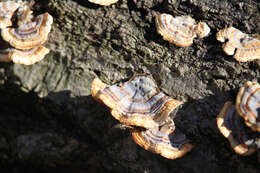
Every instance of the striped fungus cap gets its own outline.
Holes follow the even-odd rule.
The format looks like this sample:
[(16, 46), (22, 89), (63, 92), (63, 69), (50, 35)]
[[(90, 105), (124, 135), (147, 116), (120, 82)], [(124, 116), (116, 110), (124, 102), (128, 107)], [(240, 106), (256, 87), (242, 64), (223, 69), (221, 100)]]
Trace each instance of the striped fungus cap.
[(143, 130), (134, 129), (132, 133), (132, 137), (135, 142), (146, 150), (160, 155), (169, 159), (174, 159), (179, 158), (186, 154), (188, 152), (193, 148), (193, 145), (189, 143), (185, 135), (175, 130), (174, 122), (173, 121), (169, 121), (166, 123), (158, 128), (154, 128)]
[(8, 62), (13, 61), (14, 63), (27, 65), (31, 65), (41, 60), (45, 57), (45, 55), (49, 53), (49, 49), (43, 46), (38, 46), (30, 49), (26, 49), (22, 50), (16, 49), (12, 47), (5, 42), (1, 42), (3, 43), (0, 43), (0, 61), (4, 62)]
[(180, 47), (185, 47), (189, 46), (193, 43), (193, 39), (197, 36), (201, 38), (205, 37), (209, 34), (210, 30), (206, 23), (202, 22), (198, 24), (196, 24), (195, 20), (189, 16), (180, 16), (174, 17), (168, 14), (162, 13), (164, 14), (159, 14), (157, 15), (155, 20), (157, 31), (160, 35), (162, 35), (163, 39)]
[(250, 127), (254, 130), (260, 132), (260, 85), (256, 82), (252, 82), (248, 81), (244, 87), (241, 87), (237, 95), (236, 102), (236, 108), (240, 116), (241, 116), (244, 118), (246, 125)]
[(219, 114), (216, 119), (217, 119), (217, 124), (218, 128), (223, 135), (225, 137), (228, 139), (231, 146), (235, 152), (239, 154), (244, 156), (249, 155), (255, 152), (257, 148), (255, 144), (255, 140), (258, 134), (256, 133), (252, 133), (250, 129), (243, 123), (243, 118), (238, 115), (235, 105), (234, 106), (232, 102), (226, 102), (224, 106)]
[(226, 42), (224, 41), (228, 40), (222, 47), (224, 52), (228, 55), (234, 55), (233, 57), (238, 61), (243, 62), (252, 61), (256, 59), (260, 59), (260, 39), (258, 38), (251, 37), (248, 35), (233, 27), (226, 27), (226, 28), (219, 31), (216, 35), (216, 39), (221, 42)]
[(45, 55), (49, 53), (49, 49), (48, 49), (41, 45), (46, 41), (52, 25), (53, 19), (51, 15), (47, 13), (45, 13), (34, 18), (30, 9), (33, 3), (24, 2), (19, 0), (20, 1), (8, 1), (0, 3), (0, 19), (1, 35), (3, 40), (0, 41), (1, 48), (0, 49), (0, 61), (8, 62), (12, 61), (16, 63), (27, 65), (31, 65), (43, 59)]
[(111, 86), (104, 84), (100, 79), (96, 78), (92, 83), (92, 89), (91, 87), (92, 96), (97, 100), (103, 103), (111, 109), (111, 115), (122, 123), (126, 125), (138, 126), (146, 128), (154, 128), (159, 126), (177, 106), (183, 103), (173, 99), (161, 92), (160, 91), (152, 77), (148, 75), (135, 75), (128, 81), (122, 84), (111, 85)]
[(12, 46), (18, 49), (29, 49), (42, 45), (47, 39), (49, 33), (51, 29), (51, 26), (53, 22), (53, 20), (52, 16), (47, 13), (38, 16), (31, 21), (25, 24), (23, 24), (15, 28), (10, 27), (4, 28), (2, 28), (1, 34), (3, 39), (7, 42)]

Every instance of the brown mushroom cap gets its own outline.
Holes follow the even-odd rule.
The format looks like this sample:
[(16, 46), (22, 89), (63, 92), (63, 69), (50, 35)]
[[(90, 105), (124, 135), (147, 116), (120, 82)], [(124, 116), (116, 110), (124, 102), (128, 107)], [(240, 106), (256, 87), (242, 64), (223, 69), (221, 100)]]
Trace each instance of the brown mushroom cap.
[(143, 75), (136, 75), (122, 85), (116, 85), (108, 86), (98, 79), (95, 79), (92, 83), (92, 96), (106, 105), (111, 109), (111, 114), (122, 123), (126, 125), (140, 126), (147, 128), (152, 128), (156, 127), (165, 120), (172, 111), (174, 109), (182, 103), (182, 102), (173, 99), (160, 92), (155, 82), (151, 76)]
[(228, 55), (234, 55), (233, 57), (238, 61), (243, 62), (252, 61), (256, 59), (260, 59), (260, 39), (251, 37), (248, 35), (233, 27), (227, 27), (227, 28), (220, 30), (216, 35), (216, 39), (221, 42), (225, 42), (225, 40), (229, 40), (222, 46), (224, 52)]
[(14, 63), (27, 65), (31, 65), (41, 60), (45, 57), (45, 55), (49, 53), (49, 49), (44, 47), (45, 46), (40, 46), (31, 49), (25, 50), (19, 50), (11, 47), (3, 49), (0, 49), (0, 61), (8, 62), (13, 61)]
[(26, 24), (21, 24), (23, 25), (18, 26), (18, 28), (3, 28), (1, 34), (3, 39), (8, 42), (14, 47), (18, 49), (30, 49), (39, 46), (45, 42), (51, 29), (51, 24), (53, 23), (53, 19), (52, 16), (47, 13), (43, 13), (45, 14), (40, 15), (33, 20), (33, 21)]
[(117, 2), (119, 0), (90, 0), (88, 1), (99, 5), (108, 6)]
[(237, 114), (235, 106), (230, 102), (226, 102), (224, 106), (219, 114), (216, 119), (217, 119), (217, 124), (218, 128), (223, 135), (225, 137), (228, 139), (231, 145), (235, 152), (239, 154), (244, 156), (249, 155), (256, 151), (256, 147), (254, 144), (254, 139), (246, 133), (245, 126), (241, 117)]
[(11, 26), (12, 24), (12, 23), (11, 19), (14, 13), (18, 8), (20, 5), (21, 4), (14, 2), (16, 1), (7, 1), (5, 2), (0, 2), (0, 28), (6, 28), (7, 26)]
[(248, 81), (245, 86), (246, 87), (241, 87), (237, 95), (236, 102), (236, 108), (239, 114), (239, 115), (243, 117), (247, 126), (251, 127), (252, 129), (257, 131), (260, 132), (260, 115), (259, 111), (260, 107), (259, 102), (260, 104), (260, 85), (256, 82), (252, 82)]
[(188, 152), (193, 148), (193, 145), (189, 144), (184, 134), (176, 132), (175, 129), (174, 125), (172, 122), (172, 127), (169, 127), (169, 124), (165, 126), (163, 126), (159, 129), (155, 128), (144, 130), (139, 130), (135, 129), (132, 133), (133, 140), (139, 145), (144, 148), (144, 149), (154, 153), (160, 154), (160, 155), (169, 159), (174, 159), (182, 157), (184, 155)]

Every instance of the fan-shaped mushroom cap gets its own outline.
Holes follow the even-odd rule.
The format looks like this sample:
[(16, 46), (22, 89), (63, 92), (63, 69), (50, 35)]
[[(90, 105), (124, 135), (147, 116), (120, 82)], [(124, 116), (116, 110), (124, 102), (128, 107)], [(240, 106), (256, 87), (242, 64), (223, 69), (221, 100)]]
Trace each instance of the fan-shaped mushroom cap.
[(39, 46), (44, 43), (47, 39), (48, 33), (50, 32), (51, 28), (51, 24), (53, 23), (53, 19), (52, 16), (47, 13), (43, 13), (45, 14), (40, 15), (33, 20), (33, 21), (26, 24), (21, 24), (23, 25), (18, 26), (18, 28), (3, 28), (1, 34), (3, 39), (8, 42), (14, 47), (18, 49), (31, 49), (31, 48)]
[(5, 2), (0, 2), (0, 28), (4, 28), (8, 26), (11, 26), (12, 24), (12, 23), (11, 19), (14, 13), (18, 8), (20, 4), (14, 1), (7, 1)]
[(238, 112), (240, 116), (242, 116), (245, 120), (246, 125), (259, 132), (260, 132), (260, 89), (260, 85), (256, 82), (252, 82), (248, 81), (246, 84), (246, 86), (241, 88), (240, 89), (237, 95), (236, 102), (236, 107)]
[(108, 86), (101, 81), (97, 77), (92, 83), (92, 96), (106, 105), (111, 109), (111, 114), (122, 123), (128, 125), (139, 126), (147, 128), (152, 128), (156, 127), (165, 120), (172, 111), (174, 109), (182, 103), (182, 102), (173, 99), (161, 92), (159, 90), (155, 82), (151, 76), (143, 75), (136, 75), (122, 85), (116, 85)]
[(88, 1), (99, 5), (108, 6), (117, 2), (119, 0), (90, 0)]
[(157, 15), (155, 20), (157, 31), (159, 34), (163, 36), (163, 39), (168, 41), (176, 45), (176, 46), (183, 47), (190, 46), (193, 42), (194, 37), (198, 34), (201, 38), (206, 36), (210, 33), (210, 28), (206, 25), (207, 24), (202, 22), (197, 25), (196, 24), (194, 19), (193, 19), (189, 16), (180, 16), (174, 17), (168, 14), (161, 14)]
[(236, 107), (231, 103), (233, 102), (226, 102), (224, 106), (221, 111), (217, 117), (217, 124), (218, 128), (223, 135), (225, 137), (228, 139), (231, 145), (235, 152), (239, 154), (244, 156), (249, 155), (256, 151), (256, 147), (254, 144), (254, 139), (246, 133), (246, 127), (243, 122), (243, 119), (238, 115), (236, 111)]
[(222, 46), (224, 52), (228, 55), (234, 55), (233, 57), (238, 61), (242, 62), (251, 61), (256, 59), (260, 59), (260, 40), (257, 38), (250, 37), (250, 36), (233, 27), (227, 27), (227, 28), (220, 30), (216, 35), (216, 39), (221, 42), (225, 42), (226, 38), (227, 39), (229, 40)]
[(137, 130), (137, 129), (132, 132), (132, 136), (135, 142), (142, 147), (147, 150), (154, 153), (160, 154), (160, 155), (169, 159), (174, 159), (179, 158), (186, 154), (188, 152), (193, 148), (193, 145), (189, 144), (187, 139), (185, 135), (181, 133), (177, 133), (175, 130), (173, 122), (172, 121), (172, 125), (165, 125), (158, 129), (159, 128), (155, 128), (144, 130)]
[(9, 62), (9, 61), (13, 61), (14, 63), (27, 65), (31, 65), (41, 60), (45, 57), (45, 55), (49, 53), (49, 49), (44, 47), (45, 46), (41, 46), (26, 50), (19, 50), (11, 47), (2, 49), (0, 49), (0, 61)]

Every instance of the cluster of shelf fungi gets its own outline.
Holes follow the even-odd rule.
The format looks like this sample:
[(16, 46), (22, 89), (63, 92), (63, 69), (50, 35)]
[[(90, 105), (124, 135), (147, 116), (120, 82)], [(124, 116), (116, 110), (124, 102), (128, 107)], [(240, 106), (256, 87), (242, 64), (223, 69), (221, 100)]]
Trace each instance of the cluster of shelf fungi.
[(46, 13), (34, 17), (30, 8), (31, 4), (27, 2), (17, 1), (19, 2), (12, 1), (0, 2), (0, 27), (1, 31), (0, 48), (0, 61), (8, 62), (12, 61), (15, 63), (27, 65), (31, 65), (43, 59), (45, 55), (49, 53), (49, 49), (42, 45), (47, 39), (49, 33), (53, 22), (53, 18), (50, 14)]
[[(173, 120), (169, 116), (175, 108), (182, 104), (182, 102), (171, 98), (160, 91), (151, 75), (135, 75), (128, 81), (122, 84), (117, 84), (109, 86), (97, 78), (93, 80), (91, 91), (92, 95), (95, 99), (109, 107), (111, 111), (111, 115), (121, 123), (132, 127), (131, 132), (135, 142), (147, 150), (161, 155), (169, 159), (175, 159), (181, 157), (188, 152), (194, 147), (187, 139), (176, 127)], [(0, 61), (5, 62), (13, 61), (15, 63), (27, 65), (31, 65), (41, 60), (49, 53), (49, 49), (43, 46), (49, 34), (53, 20), (51, 15), (47, 13), (42, 14), (38, 16), (33, 16), (31, 9), (32, 4), (20, 1), (7, 1), (5, 2), (0, 2), (0, 27), (1, 31), (0, 48)], [(255, 152), (260, 146), (259, 142), (260, 122), (259, 118), (260, 112), (260, 85), (256, 82), (252, 82), (248, 81), (239, 91), (237, 96), (235, 105), (231, 102), (226, 102), (220, 113), (217, 117), (217, 124), (220, 131), (228, 140), (235, 152), (241, 155), (249, 155)], [(195, 37), (203, 38), (209, 35), (210, 29), (205, 22), (196, 23), (190, 16), (179, 16), (175, 17), (164, 13), (155, 15), (155, 22), (158, 33), (167, 41), (174, 44), (179, 47), (186, 47), (192, 44)], [(260, 42), (259, 35), (250, 36), (231, 26), (218, 31), (216, 35), (216, 39), (221, 42), (225, 42), (222, 47), (224, 52), (228, 55), (232, 55), (238, 62), (245, 62), (260, 59)], [(106, 6), (117, 2), (119, 0), (88, 0), (93, 3)]]
[(224, 106), (221, 111), (217, 117), (217, 125), (220, 131), (229, 141), (231, 145), (235, 152), (241, 155), (245, 156), (250, 155), (256, 151), (260, 146), (259, 142), (260, 136), (259, 131), (260, 133), (260, 117), (259, 119), (260, 111), (260, 85), (256, 82), (252, 82), (248, 81), (243, 88), (241, 87), (237, 95), (235, 106), (231, 101), (226, 102)]
[(149, 75), (136, 75), (127, 82), (122, 84), (109, 86), (104, 83), (98, 78), (94, 79), (92, 83), (91, 93), (94, 98), (107, 106), (111, 109), (111, 115), (125, 125), (133, 126), (132, 132), (132, 136), (135, 142), (147, 150), (161, 155), (169, 159), (175, 159), (182, 156), (193, 148), (193, 144), (189, 144), (184, 134), (176, 132), (175, 124), (169, 116), (172, 111), (182, 103), (182, 102), (171, 98), (160, 91), (152, 77)]

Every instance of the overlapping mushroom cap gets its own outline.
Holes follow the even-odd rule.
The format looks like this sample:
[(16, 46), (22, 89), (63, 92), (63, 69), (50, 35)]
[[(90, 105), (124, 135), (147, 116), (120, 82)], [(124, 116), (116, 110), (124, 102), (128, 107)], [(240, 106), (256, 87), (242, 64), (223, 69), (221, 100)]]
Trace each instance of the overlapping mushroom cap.
[(0, 61), (8, 62), (13, 61), (14, 63), (27, 65), (31, 65), (41, 60), (45, 57), (45, 55), (49, 53), (49, 49), (43, 46), (36, 47), (29, 49), (23, 50), (19, 50), (12, 47), (4, 43), (0, 44)]
[(226, 102), (224, 106), (221, 111), (217, 117), (217, 124), (218, 128), (223, 135), (225, 137), (228, 139), (231, 145), (235, 152), (241, 155), (249, 155), (256, 151), (257, 147), (254, 143), (254, 138), (251, 133), (247, 133), (246, 128), (247, 128), (244, 124), (242, 118), (237, 114), (235, 105), (232, 104), (232, 102)]
[(260, 85), (256, 82), (252, 82), (248, 81), (245, 86), (245, 87), (240, 88), (236, 100), (236, 107), (239, 114), (239, 115), (243, 117), (247, 126), (251, 127), (252, 129), (257, 131), (260, 132)]
[(181, 133), (176, 132), (174, 125), (174, 124), (171, 120), (171, 123), (164, 124), (162, 127), (158, 128), (153, 128), (145, 130), (137, 130), (137, 129), (132, 132), (132, 136), (135, 142), (142, 147), (147, 150), (151, 152), (159, 154), (169, 159), (174, 159), (182, 157), (185, 154), (190, 151), (193, 147), (193, 145), (189, 144), (187, 139), (185, 135)]
[(99, 5), (107, 6), (115, 3), (119, 0), (90, 0), (88, 1)]
[(161, 92), (159, 90), (155, 82), (151, 76), (143, 75), (136, 75), (127, 82), (121, 85), (116, 85), (108, 86), (101, 81), (100, 79), (96, 78), (92, 83), (92, 96), (96, 99), (102, 102), (106, 105), (111, 109), (111, 114), (122, 123), (128, 125), (139, 126), (147, 128), (154, 128), (159, 126), (172, 111), (173, 109), (183, 103), (173, 99)]
[(12, 25), (12, 21), (11, 20), (14, 13), (18, 8), (20, 5), (20, 4), (14, 1), (8, 1), (4, 2), (0, 2), (0, 28), (4, 28), (8, 26), (11, 26)]
[[(170, 119), (169, 115), (173, 110), (173, 109), (183, 103), (173, 99), (161, 92), (159, 90), (151, 75), (135, 75), (128, 81), (122, 84), (108, 86), (97, 78), (93, 80), (91, 91), (93, 97), (106, 105), (111, 109), (111, 114), (123, 124), (133, 126), (132, 136), (135, 142), (147, 150), (161, 155), (169, 159), (175, 159), (182, 156), (193, 148), (193, 145), (189, 144), (184, 134), (178, 133), (175, 130), (174, 122)], [(143, 127), (141, 131), (139, 127)]]
[(41, 45), (46, 41), (49, 33), (51, 29), (51, 24), (53, 23), (53, 19), (51, 15), (47, 13), (45, 13), (36, 17), (33, 17), (31, 9), (33, 1), (30, 3), (26, 1), (7, 1), (0, 3), (0, 17), (1, 35), (3, 40), (0, 41), (1, 46), (0, 51), (0, 61), (6, 61), (4, 62), (12, 61), (15, 63), (30, 65), (35, 63), (43, 59), (46, 54), (49, 53), (49, 49), (48, 49)]
[(190, 46), (193, 42), (194, 37), (198, 36), (197, 35), (201, 38), (206, 36), (210, 33), (210, 29), (205, 22), (200, 22), (197, 26), (195, 20), (193, 19), (189, 16), (182, 16), (174, 17), (168, 14), (158, 14), (156, 17), (155, 21), (157, 30), (158, 33), (163, 36), (163, 39), (168, 41), (176, 45), (176, 46), (183, 47)]
[(242, 62), (251, 61), (256, 59), (260, 59), (260, 39), (251, 37), (248, 35), (233, 27), (228, 27), (224, 29), (223, 29), (218, 32), (216, 36), (217, 40), (221, 42), (225, 42), (228, 38), (228, 41), (223, 45), (223, 49), (226, 54), (229, 55), (234, 55), (233, 57), (238, 61)]
[(5, 28), (2, 28), (1, 34), (3, 39), (9, 43), (14, 47), (18, 49), (30, 49), (39, 46), (45, 42), (51, 29), (51, 24), (53, 23), (53, 19), (52, 16), (47, 13), (44, 13), (44, 14), (37, 16), (35, 19), (28, 23), (24, 24), (21, 25), (16, 28), (9, 27)]

